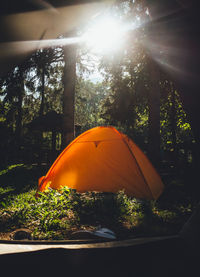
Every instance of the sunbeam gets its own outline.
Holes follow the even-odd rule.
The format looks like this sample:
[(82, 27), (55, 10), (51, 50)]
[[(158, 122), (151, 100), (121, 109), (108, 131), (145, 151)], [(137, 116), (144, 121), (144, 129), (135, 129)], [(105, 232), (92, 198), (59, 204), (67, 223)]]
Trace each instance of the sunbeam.
[(77, 44), (78, 43), (82, 40), (78, 37), (71, 37), (69, 38), (56, 39), (40, 40), (18, 41), (14, 42), (1, 43), (0, 46), (0, 50), (1, 54), (5, 59), (14, 56), (16, 56), (25, 54), (25, 55), (29, 53), (38, 50), (36, 49), (51, 47), (57, 47), (67, 45)]

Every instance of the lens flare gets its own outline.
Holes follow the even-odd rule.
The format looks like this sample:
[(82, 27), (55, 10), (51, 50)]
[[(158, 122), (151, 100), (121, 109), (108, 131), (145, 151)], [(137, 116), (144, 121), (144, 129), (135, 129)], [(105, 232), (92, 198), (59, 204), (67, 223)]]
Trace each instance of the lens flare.
[(83, 43), (84, 41), (87, 47), (88, 47), (95, 52), (109, 52), (114, 51), (121, 48), (123, 44), (123, 42), (124, 26), (111, 17), (106, 17), (102, 18), (98, 21), (94, 23), (82, 37)]

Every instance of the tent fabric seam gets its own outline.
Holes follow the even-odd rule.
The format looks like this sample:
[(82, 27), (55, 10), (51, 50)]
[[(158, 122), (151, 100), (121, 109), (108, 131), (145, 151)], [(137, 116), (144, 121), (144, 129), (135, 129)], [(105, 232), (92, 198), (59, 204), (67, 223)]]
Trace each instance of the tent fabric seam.
[(131, 155), (135, 161), (141, 175), (144, 181), (144, 182), (149, 190), (152, 197), (154, 198), (154, 197), (151, 190), (145, 177), (140, 167), (136, 158), (134, 154), (131, 150), (128, 144), (122, 135), (121, 132), (120, 132), (114, 128), (113, 128), (114, 130), (119, 136), (123, 142), (124, 142), (128, 149)]
[(135, 161), (139, 170), (140, 173), (143, 179), (151, 194), (153, 198), (154, 198), (154, 197), (151, 190), (145, 177), (140, 167), (136, 158), (134, 154), (131, 150), (128, 144), (123, 137), (122, 139), (127, 147), (129, 151), (131, 154), (131, 155)]
[(89, 140), (85, 141), (87, 140), (83, 141), (78, 141), (75, 143), (80, 143), (93, 142), (91, 143), (96, 142), (98, 141), (99, 142), (103, 142), (106, 141), (104, 142), (110, 141), (114, 141), (119, 140), (121, 139), (102, 139), (100, 140)]

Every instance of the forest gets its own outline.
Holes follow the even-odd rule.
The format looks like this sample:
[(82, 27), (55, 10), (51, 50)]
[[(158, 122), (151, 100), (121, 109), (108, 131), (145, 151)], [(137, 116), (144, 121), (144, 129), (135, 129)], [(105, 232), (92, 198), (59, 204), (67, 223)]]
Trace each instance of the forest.
[[(85, 39), (88, 29), (90, 37), (95, 36), (92, 28), (99, 19), (98, 17), (71, 33), (59, 37), (56, 42), (36, 50), (19, 64), (0, 77), (0, 149), (1, 205), (5, 208), (8, 204), (6, 198), (9, 194), (9, 186), (20, 186), (16, 189), (23, 191), (27, 180), (31, 180), (29, 188), (37, 188), (37, 178), (46, 173), (48, 169), (61, 152), (72, 140), (83, 132), (95, 126), (113, 126), (127, 135), (143, 150), (159, 173), (165, 185), (165, 191), (159, 203), (170, 203), (170, 206), (182, 204), (188, 216), (197, 202), (198, 198), (197, 193), (196, 172), (199, 160), (199, 147), (195, 130), (191, 117), (180, 87), (165, 66), (170, 61), (165, 48), (157, 49), (155, 44), (153, 48), (149, 46), (149, 37), (154, 27), (149, 21), (149, 12), (143, 1), (117, 1), (104, 16), (104, 20), (109, 17), (120, 23), (120, 26), (128, 26), (120, 38), (120, 43), (114, 41), (116, 33), (112, 34), (113, 42), (109, 44), (109, 37), (103, 37), (99, 31), (95, 41)], [(71, 44), (65, 43), (69, 37), (83, 38)], [(118, 198), (128, 201), (121, 191)], [(17, 182), (13, 184), (13, 175)], [(18, 168), (21, 173), (16, 176)], [(114, 48), (113, 41), (118, 47)]]

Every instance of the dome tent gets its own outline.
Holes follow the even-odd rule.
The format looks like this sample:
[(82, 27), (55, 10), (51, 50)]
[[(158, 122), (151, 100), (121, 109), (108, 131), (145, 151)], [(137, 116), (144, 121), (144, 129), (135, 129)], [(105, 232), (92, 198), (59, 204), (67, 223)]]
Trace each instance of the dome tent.
[(118, 131), (113, 127), (95, 127), (83, 133), (68, 145), (55, 161), (49, 170), (47, 174), (39, 179), (38, 190), (45, 191), (50, 187), (53, 189), (60, 189), (65, 186), (75, 189), (79, 192), (93, 191), (112, 192), (117, 192), (123, 189), (127, 195), (143, 199), (157, 199), (163, 191), (164, 186), (160, 177), (146, 156), (132, 140), (122, 133)]

